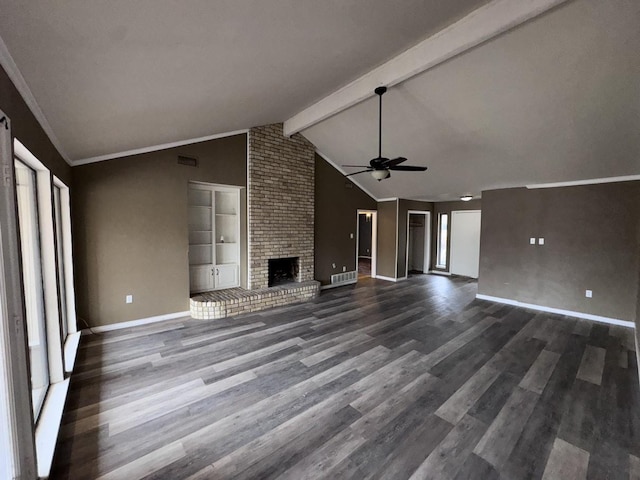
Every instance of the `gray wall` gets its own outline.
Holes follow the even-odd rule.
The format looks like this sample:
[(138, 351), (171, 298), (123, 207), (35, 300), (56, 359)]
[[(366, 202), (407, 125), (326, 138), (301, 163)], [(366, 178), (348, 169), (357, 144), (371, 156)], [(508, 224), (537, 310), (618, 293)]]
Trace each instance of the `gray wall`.
[(396, 259), (397, 221), (398, 200), (390, 200), (392, 201), (378, 202), (377, 206), (378, 214), (377, 243), (377, 255), (376, 274), (384, 277), (396, 278), (396, 272), (397, 266)]
[[(74, 188), (72, 195), (73, 208), (76, 288), (78, 314), (92, 326), (109, 324), (189, 310), (189, 298), (187, 186), (190, 180), (246, 187), (246, 135), (245, 134), (72, 168)], [(242, 276), (246, 271), (246, 213), (242, 214), (241, 225), (243, 242), (241, 246)], [(178, 154), (199, 158), (199, 168), (194, 168), (176, 164)], [(246, 212), (246, 188), (241, 191), (242, 212)], [(133, 304), (125, 304), (125, 294), (134, 294)]]
[[(315, 278), (323, 284), (329, 284), (331, 275), (342, 272), (342, 266), (346, 266), (347, 271), (352, 271), (356, 269), (356, 247), (357, 209), (376, 210), (377, 203), (369, 196), (322, 158), (316, 154), (315, 163), (315, 225), (314, 229), (315, 245)], [(355, 238), (349, 238), (352, 232)], [(331, 267), (334, 262), (337, 268)]]
[[(539, 305), (598, 315), (636, 322), (637, 314), (639, 281), (640, 205), (640, 182), (617, 183), (547, 189), (528, 190), (524, 188), (497, 190), (483, 192), (479, 293)], [(545, 246), (529, 245), (529, 237), (545, 237)], [(585, 298), (585, 289), (593, 290), (593, 299)]]

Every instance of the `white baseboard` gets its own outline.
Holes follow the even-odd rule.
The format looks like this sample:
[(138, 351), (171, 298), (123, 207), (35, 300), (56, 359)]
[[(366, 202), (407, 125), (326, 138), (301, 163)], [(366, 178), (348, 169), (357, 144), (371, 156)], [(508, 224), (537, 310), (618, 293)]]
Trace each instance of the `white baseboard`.
[(324, 290), (329, 289), (340, 287), (350, 285), (357, 283), (357, 279), (350, 281), (344, 282), (337, 284), (332, 284), (322, 285), (320, 286), (320, 290)]
[(93, 327), (90, 329), (84, 329), (89, 333), (98, 333), (116, 330), (126, 328), (138, 326), (169, 320), (185, 317), (190, 317), (190, 311), (186, 311), (182, 312), (178, 312), (170, 314), (155, 316), (124, 322), (101, 326)]
[(390, 277), (378, 275), (377, 274), (374, 278), (383, 280), (387, 281), (396, 282), (403, 281), (408, 279), (408, 276), (401, 277), (397, 278)]
[(515, 300), (481, 294), (476, 294), (477, 299), (492, 301), (498, 303), (506, 304), (545, 312), (581, 318), (598, 322), (631, 328), (635, 328), (634, 322), (601, 316), (586, 313), (555, 308), (521, 302)]
[(451, 276), (451, 273), (447, 271), (434, 270), (430, 270), (429, 273), (439, 275), (447, 276)]

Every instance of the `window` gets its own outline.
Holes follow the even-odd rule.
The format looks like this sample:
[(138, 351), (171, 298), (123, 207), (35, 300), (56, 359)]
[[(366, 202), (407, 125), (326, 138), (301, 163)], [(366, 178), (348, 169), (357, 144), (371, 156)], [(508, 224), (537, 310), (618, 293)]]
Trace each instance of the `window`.
[(15, 159), (16, 189), (21, 250), (22, 254), (22, 266), (29, 355), (30, 362), (32, 393), (32, 408), (34, 416), (37, 419), (49, 385), (49, 371), (42, 268), (39, 226), (36, 172), (20, 161)]
[(59, 306), (62, 341), (63, 346), (68, 334), (68, 320), (67, 309), (65, 272), (64, 265), (64, 250), (63, 236), (61, 188), (55, 184), (54, 189), (54, 205), (55, 223), (56, 245), (56, 254), (57, 276), (59, 291)]
[(438, 228), (437, 249), (437, 253), (436, 268), (447, 268), (447, 253), (448, 231), (448, 213), (441, 213), (438, 218)]

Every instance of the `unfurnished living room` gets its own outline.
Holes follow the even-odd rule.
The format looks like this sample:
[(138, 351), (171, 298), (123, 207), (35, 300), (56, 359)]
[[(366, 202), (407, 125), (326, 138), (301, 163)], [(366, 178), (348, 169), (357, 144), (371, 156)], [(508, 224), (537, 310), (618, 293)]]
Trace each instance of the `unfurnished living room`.
[(305, 0), (169, 1), (0, 0), (0, 479), (394, 479), (561, 479), (640, 479), (640, 385), (638, 355), (640, 298), (640, 1), (636, 0)]

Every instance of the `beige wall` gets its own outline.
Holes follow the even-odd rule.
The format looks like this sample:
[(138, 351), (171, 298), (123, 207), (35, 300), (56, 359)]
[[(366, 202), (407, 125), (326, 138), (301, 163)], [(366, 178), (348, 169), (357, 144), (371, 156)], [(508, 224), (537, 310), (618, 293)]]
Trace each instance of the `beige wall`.
[[(640, 182), (617, 183), (559, 188), (530, 190), (519, 188), (483, 192), (479, 293), (538, 305), (575, 311), (630, 321), (637, 320), (640, 258), (638, 245), (640, 241)], [(545, 246), (529, 245), (529, 237), (545, 237)], [(593, 299), (585, 298), (585, 289), (593, 290)]]
[(398, 264), (397, 275), (399, 279), (407, 275), (406, 261), (407, 251), (407, 229), (408, 211), (413, 210), (426, 211), (433, 212), (433, 204), (429, 202), (416, 201), (403, 199), (400, 199), (398, 205)]
[[(74, 188), (72, 195), (73, 209), (76, 284), (78, 316), (86, 320), (91, 326), (104, 325), (148, 317), (185, 311), (189, 308), (187, 188), (189, 180), (246, 187), (246, 136), (238, 135), (230, 137), (72, 168)], [(177, 164), (178, 154), (199, 158), (199, 166), (195, 168)], [(242, 246), (243, 258), (242, 273), (246, 274), (246, 242)], [(246, 212), (242, 217), (243, 237), (246, 241)], [(133, 294), (133, 304), (125, 304), (126, 294)], [(246, 188), (241, 191), (242, 203), (246, 206)]]
[[(346, 266), (347, 271), (352, 271), (356, 269), (355, 251), (356, 247), (357, 210), (362, 209), (375, 210), (378, 203), (338, 171), (320, 156), (315, 156), (315, 278), (323, 284), (329, 284), (331, 275), (342, 272), (342, 267)], [(354, 239), (349, 237), (353, 233)], [(334, 262), (336, 267), (331, 267)]]
[(431, 266), (432, 270), (444, 271), (448, 272), (450, 263), (450, 247), (451, 235), (447, 235), (447, 247), (446, 262), (447, 267), (442, 269), (436, 267), (437, 244), (438, 236), (438, 218), (440, 214), (447, 213), (449, 216), (449, 233), (451, 226), (451, 211), (470, 210), (481, 210), (481, 200), (476, 199), (466, 202), (461, 201), (439, 202), (434, 203), (434, 209), (432, 219)]

